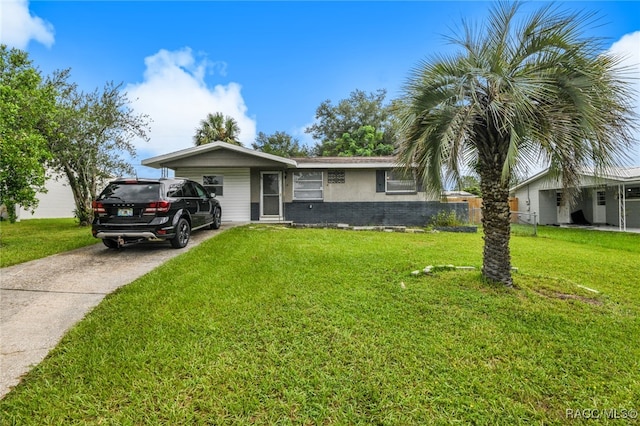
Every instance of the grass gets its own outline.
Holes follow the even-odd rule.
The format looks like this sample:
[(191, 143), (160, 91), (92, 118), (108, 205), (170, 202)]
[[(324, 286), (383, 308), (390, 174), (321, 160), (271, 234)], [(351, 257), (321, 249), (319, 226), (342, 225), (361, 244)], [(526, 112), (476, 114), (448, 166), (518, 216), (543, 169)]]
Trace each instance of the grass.
[(5, 267), (90, 245), (100, 241), (92, 237), (90, 227), (79, 227), (76, 219), (29, 219), (11, 224), (5, 221), (0, 221), (0, 267)]
[(573, 230), (552, 230), (538, 237), (511, 237), (516, 290), (483, 283), (478, 272), (443, 271), (430, 276), (411, 277), (410, 272), (430, 264), (481, 265), (482, 234), (407, 234), (249, 226), (226, 231), (114, 293), (68, 333), (59, 346), (0, 402), (0, 424), (433, 424), (567, 424), (566, 410), (640, 410), (640, 312), (638, 266), (640, 259), (640, 237), (605, 232), (586, 240)]
[(639, 234), (629, 233), (622, 233), (610, 231), (593, 231), (586, 229), (567, 229), (550, 226), (543, 226), (539, 228), (538, 236), (544, 238), (549, 238), (586, 245), (593, 247), (607, 248), (637, 253), (640, 252), (640, 247), (638, 241)]

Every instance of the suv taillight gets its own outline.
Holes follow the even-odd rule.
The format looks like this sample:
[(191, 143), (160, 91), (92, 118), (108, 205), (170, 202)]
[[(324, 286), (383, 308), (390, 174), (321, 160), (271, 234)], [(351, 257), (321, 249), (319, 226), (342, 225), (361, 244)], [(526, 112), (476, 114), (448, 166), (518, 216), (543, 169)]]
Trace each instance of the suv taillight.
[(92, 206), (94, 214), (106, 214), (106, 211), (103, 204), (96, 201), (92, 201)]
[(164, 213), (168, 212), (170, 209), (171, 203), (167, 201), (158, 201), (160, 202), (156, 202), (148, 203), (145, 209), (143, 214), (147, 214)]

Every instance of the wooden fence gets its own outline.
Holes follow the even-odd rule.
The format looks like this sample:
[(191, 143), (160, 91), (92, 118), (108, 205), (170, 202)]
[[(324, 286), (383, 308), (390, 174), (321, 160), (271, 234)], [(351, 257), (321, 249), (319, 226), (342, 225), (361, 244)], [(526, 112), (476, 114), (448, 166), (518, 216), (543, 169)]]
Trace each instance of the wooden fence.
[[(474, 197), (447, 197), (446, 202), (468, 202), (469, 218), (469, 223), (479, 224), (482, 218), (481, 211), (483, 199), (482, 198)], [(509, 201), (510, 212), (518, 211), (518, 198), (510, 198)], [(518, 219), (516, 217), (512, 217), (512, 222), (514, 222)]]

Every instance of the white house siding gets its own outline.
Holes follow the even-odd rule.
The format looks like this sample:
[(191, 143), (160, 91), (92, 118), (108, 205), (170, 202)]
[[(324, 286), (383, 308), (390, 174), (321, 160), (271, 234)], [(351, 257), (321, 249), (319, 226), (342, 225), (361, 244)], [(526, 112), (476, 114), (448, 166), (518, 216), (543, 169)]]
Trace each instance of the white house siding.
[(68, 185), (66, 177), (51, 177), (46, 182), (45, 186), (47, 193), (38, 193), (37, 197), (39, 201), (38, 206), (33, 213), (23, 208), (19, 208), (18, 215), (19, 220), (34, 219), (57, 218), (74, 218), (75, 203), (71, 189)]
[(174, 176), (188, 178), (203, 184), (203, 176), (208, 175), (213, 175), (224, 176), (223, 196), (215, 196), (222, 208), (222, 220), (227, 222), (250, 221), (251, 216), (250, 197), (250, 168), (177, 168)]
[(539, 192), (539, 197), (538, 206), (536, 206), (536, 212), (538, 216), (539, 223), (545, 225), (554, 224), (558, 224), (558, 217), (557, 198), (556, 190), (545, 190)]
[(626, 226), (633, 228), (640, 228), (640, 200), (635, 199), (633, 200), (627, 200), (626, 205)]
[(552, 224), (558, 224), (559, 219), (556, 196), (558, 190), (559, 184), (554, 180), (544, 176), (525, 185), (516, 190), (513, 195), (518, 199), (518, 207), (520, 211), (524, 211), (532, 213), (536, 213), (536, 219), (539, 224), (547, 225)]
[[(518, 200), (519, 211), (536, 212), (537, 223), (545, 225), (556, 224), (563, 221), (559, 216), (557, 204), (557, 193), (561, 185), (554, 180), (545, 176), (541, 178), (521, 187), (513, 194)], [(580, 203), (581, 205), (589, 196), (587, 194), (582, 196)], [(573, 212), (577, 208), (570, 208), (569, 213)], [(591, 209), (584, 213), (591, 215)]]
[(518, 210), (524, 212), (535, 213), (537, 222), (543, 224), (557, 223), (556, 200), (555, 190), (547, 190), (549, 183), (542, 179), (533, 182), (518, 189), (513, 195), (518, 201)]
[[(536, 213), (536, 222), (541, 223), (539, 204), (540, 203), (539, 199), (540, 189), (538, 185), (527, 185), (515, 192), (514, 197), (518, 199), (518, 210), (523, 212)], [(521, 220), (529, 220), (533, 221), (533, 216), (526, 217), (522, 217)]]
[[(621, 222), (618, 220), (619, 214), (619, 201), (617, 197), (618, 191), (618, 187), (609, 187), (607, 193), (607, 206), (606, 204), (607, 223), (612, 225), (619, 226)], [(627, 199), (625, 205), (625, 213), (626, 211), (625, 224), (627, 228), (640, 228), (640, 199)], [(637, 184), (632, 185), (637, 187)]]

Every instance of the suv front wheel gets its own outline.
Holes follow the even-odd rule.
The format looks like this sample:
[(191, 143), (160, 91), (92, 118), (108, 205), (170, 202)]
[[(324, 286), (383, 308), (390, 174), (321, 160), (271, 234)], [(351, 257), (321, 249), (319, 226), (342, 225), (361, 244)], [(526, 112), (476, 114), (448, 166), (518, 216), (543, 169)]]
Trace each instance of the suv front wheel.
[(217, 206), (214, 210), (213, 217), (213, 221), (210, 226), (210, 228), (215, 230), (220, 228), (221, 224), (221, 209)]
[(178, 222), (176, 229), (176, 233), (173, 239), (170, 240), (171, 244), (173, 248), (183, 248), (187, 245), (189, 241), (191, 228), (187, 220), (181, 217)]

